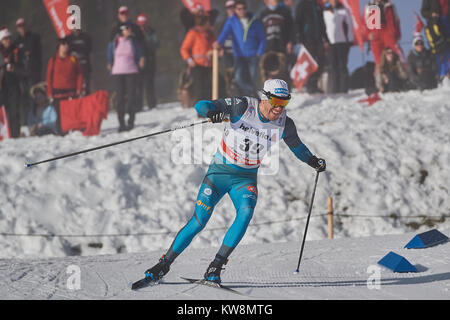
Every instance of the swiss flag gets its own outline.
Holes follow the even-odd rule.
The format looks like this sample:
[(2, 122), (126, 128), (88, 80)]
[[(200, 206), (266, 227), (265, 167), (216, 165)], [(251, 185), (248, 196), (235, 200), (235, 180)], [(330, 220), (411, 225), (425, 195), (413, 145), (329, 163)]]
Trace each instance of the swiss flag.
[(1, 107), (0, 108), (0, 141), (2, 141), (5, 139), (11, 138), (10, 130), (9, 125), (8, 118), (5, 107), (3, 106)]
[(182, 0), (183, 3), (187, 9), (192, 12), (201, 8), (206, 12), (210, 11), (211, 9), (211, 5), (210, 0)]
[(290, 75), (293, 83), (300, 92), (309, 77), (318, 70), (318, 64), (313, 58), (304, 46), (302, 46), (298, 55), (297, 62), (291, 71)]

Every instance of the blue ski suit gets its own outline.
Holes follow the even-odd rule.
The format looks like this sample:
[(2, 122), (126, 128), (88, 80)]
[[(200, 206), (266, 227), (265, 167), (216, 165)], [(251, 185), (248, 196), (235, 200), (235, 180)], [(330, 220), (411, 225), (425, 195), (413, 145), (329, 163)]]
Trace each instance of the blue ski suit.
[[(257, 180), (258, 168), (246, 169), (232, 163), (219, 153), (215, 154), (200, 188), (195, 204), (195, 208), (193, 216), (177, 235), (167, 255), (173, 258), (179, 255), (191, 242), (196, 235), (205, 227), (211, 216), (216, 205), (227, 192), (230, 197), (236, 210), (236, 217), (233, 223), (226, 233), (221, 247), (218, 254), (226, 259), (242, 239), (252, 218), (258, 197)], [(249, 107), (249, 100), (253, 99), (253, 105), (259, 104), (256, 99), (246, 97), (240, 97), (210, 101), (201, 101), (196, 104), (195, 108), (199, 115), (205, 117), (210, 110), (220, 110), (229, 116), (231, 123), (236, 123)], [(287, 116), (282, 138), (296, 156), (302, 161), (307, 163), (312, 154), (299, 138), (294, 122)], [(257, 112), (262, 122), (270, 122), (264, 119), (258, 108)]]

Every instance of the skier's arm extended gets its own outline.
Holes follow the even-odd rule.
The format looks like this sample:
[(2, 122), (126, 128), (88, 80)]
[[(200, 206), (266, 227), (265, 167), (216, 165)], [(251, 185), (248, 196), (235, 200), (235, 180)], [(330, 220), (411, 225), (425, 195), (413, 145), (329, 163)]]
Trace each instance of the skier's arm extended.
[(248, 101), (244, 98), (229, 98), (225, 99), (220, 99), (211, 101), (203, 100), (198, 102), (195, 106), (196, 111), (200, 116), (205, 117), (211, 118), (211, 115), (215, 113), (222, 113), (225, 115), (230, 117), (230, 121), (234, 123), (239, 120), (244, 113), (248, 106)]
[[(285, 129), (282, 137), (287, 145), (297, 158), (306, 163), (317, 170), (324, 171), (325, 169), (325, 162), (323, 159), (319, 159), (311, 153), (311, 152), (307, 147), (301, 140), (298, 135), (296, 127), (294, 122), (291, 118), (287, 117), (286, 120)], [(322, 160), (324, 164), (319, 164), (320, 160)]]

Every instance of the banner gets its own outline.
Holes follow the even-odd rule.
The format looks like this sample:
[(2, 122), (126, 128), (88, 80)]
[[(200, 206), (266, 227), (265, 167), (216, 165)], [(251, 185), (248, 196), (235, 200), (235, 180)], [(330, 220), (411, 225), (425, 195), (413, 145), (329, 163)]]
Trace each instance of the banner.
[(299, 53), (296, 64), (291, 71), (290, 75), (294, 85), (298, 90), (300, 92), (305, 84), (310, 75), (311, 75), (318, 70), (318, 64), (313, 58), (304, 46), (302, 46)]
[(349, 10), (352, 16), (355, 38), (356, 43), (359, 45), (360, 49), (364, 52), (364, 37), (366, 25), (365, 27), (364, 19), (361, 16), (361, 14), (359, 0), (341, 0), (342, 4)]
[(211, 10), (211, 0), (182, 0), (182, 1), (186, 8), (187, 8), (192, 12), (196, 10), (197, 9), (198, 11), (198, 6), (200, 5), (203, 9), (203, 10), (207, 12)]
[(64, 133), (74, 130), (81, 130), (84, 136), (92, 136), (99, 135), (101, 128), (102, 121), (107, 118), (108, 110), (108, 91), (101, 90), (89, 95), (81, 98), (68, 100), (60, 100), (60, 115), (61, 131)]
[(0, 141), (2, 141), (6, 139), (11, 138), (11, 135), (9, 125), (8, 118), (5, 107), (3, 106), (1, 107), (0, 108)]
[(47, 10), (49, 16), (52, 22), (56, 32), (59, 38), (64, 38), (71, 34), (71, 30), (68, 28), (67, 23), (69, 16), (67, 13), (67, 10), (69, 6), (69, 0), (42, 0)]

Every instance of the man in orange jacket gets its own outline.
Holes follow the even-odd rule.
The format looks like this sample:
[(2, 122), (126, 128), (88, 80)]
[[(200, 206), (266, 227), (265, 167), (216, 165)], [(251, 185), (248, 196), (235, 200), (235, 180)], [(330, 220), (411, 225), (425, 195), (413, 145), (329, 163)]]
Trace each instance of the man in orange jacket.
[(208, 17), (204, 11), (201, 9), (195, 12), (195, 26), (188, 31), (180, 49), (181, 56), (188, 65), (188, 70), (193, 80), (193, 86), (191, 92), (192, 101), (197, 101), (211, 98), (212, 55), (213, 45), (215, 38)]

